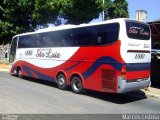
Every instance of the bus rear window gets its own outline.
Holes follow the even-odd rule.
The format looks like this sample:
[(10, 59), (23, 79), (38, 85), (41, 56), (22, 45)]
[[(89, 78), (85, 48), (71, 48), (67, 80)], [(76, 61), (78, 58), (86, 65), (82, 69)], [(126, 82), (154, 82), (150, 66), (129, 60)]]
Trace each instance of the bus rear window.
[(137, 22), (133, 21), (126, 21), (126, 25), (127, 35), (129, 38), (140, 40), (149, 40), (150, 38), (150, 30), (149, 26), (144, 23)]

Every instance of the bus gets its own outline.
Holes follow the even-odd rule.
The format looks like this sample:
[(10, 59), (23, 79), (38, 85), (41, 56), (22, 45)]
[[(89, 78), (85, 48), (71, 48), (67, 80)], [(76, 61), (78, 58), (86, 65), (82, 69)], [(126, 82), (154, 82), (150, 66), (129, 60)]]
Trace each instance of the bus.
[(151, 54), (151, 46), (150, 27), (145, 23), (139, 21), (133, 20), (126, 18), (119, 18), (101, 22), (89, 24), (73, 25), (66, 25), (58, 27), (42, 29), (34, 32), (27, 33), (16, 35), (13, 38), (11, 44), (9, 61), (11, 65), (10, 73), (19, 77), (25, 76), (42, 80), (50, 81), (56, 83), (59, 89), (65, 90), (69, 85), (74, 93), (81, 93), (85, 90), (92, 90), (101, 92), (118, 93), (123, 93), (140, 89), (146, 87), (150, 85), (150, 76)]

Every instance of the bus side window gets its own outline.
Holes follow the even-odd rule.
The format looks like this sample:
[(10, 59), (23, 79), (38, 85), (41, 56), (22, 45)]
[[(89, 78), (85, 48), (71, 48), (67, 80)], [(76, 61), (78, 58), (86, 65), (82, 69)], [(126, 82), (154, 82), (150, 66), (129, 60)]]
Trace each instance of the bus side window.
[(18, 47), (21, 48), (30, 48), (32, 44), (32, 39), (30, 35), (25, 35), (27, 36), (20, 36), (19, 39)]
[(21, 48), (25, 48), (25, 36), (20, 36), (19, 39), (18, 47)]
[(30, 49), (31, 45), (31, 42), (32, 40), (30, 35), (27, 35), (25, 38), (25, 47), (28, 48), (29, 47)]

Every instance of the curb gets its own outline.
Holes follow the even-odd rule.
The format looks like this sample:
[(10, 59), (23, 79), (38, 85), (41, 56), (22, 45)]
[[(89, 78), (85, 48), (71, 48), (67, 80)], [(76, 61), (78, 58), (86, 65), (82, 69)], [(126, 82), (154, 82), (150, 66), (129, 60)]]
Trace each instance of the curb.
[[(160, 89), (149, 87), (148, 90), (143, 89), (142, 91), (144, 92), (146, 96), (155, 97), (156, 98), (160, 98), (160, 93), (159, 95), (160, 92), (158, 93), (155, 92), (160, 91)], [(153, 91), (153, 89), (154, 89), (154, 90)]]
[(146, 95), (157, 98), (160, 98), (160, 95), (155, 94), (151, 93), (145, 93)]
[(9, 72), (9, 70), (10, 66), (4, 63), (2, 64), (0, 64), (0, 71)]
[(7, 72), (9, 72), (9, 69), (4, 69), (0, 68), (0, 71)]

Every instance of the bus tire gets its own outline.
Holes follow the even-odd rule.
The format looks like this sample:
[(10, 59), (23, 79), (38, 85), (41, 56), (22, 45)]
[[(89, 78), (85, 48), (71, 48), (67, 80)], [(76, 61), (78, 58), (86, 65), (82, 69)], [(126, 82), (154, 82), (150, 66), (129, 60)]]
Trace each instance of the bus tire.
[(17, 69), (17, 77), (22, 78), (23, 78), (22, 71), (22, 70), (19, 66)]
[(62, 74), (59, 74), (57, 78), (57, 82), (58, 88), (62, 90), (66, 90), (67, 86), (66, 82), (66, 78), (64, 74), (60, 73)]
[(71, 87), (73, 92), (78, 94), (82, 93), (83, 89), (82, 79), (81, 81), (80, 77), (76, 76), (74, 76), (71, 80)]

